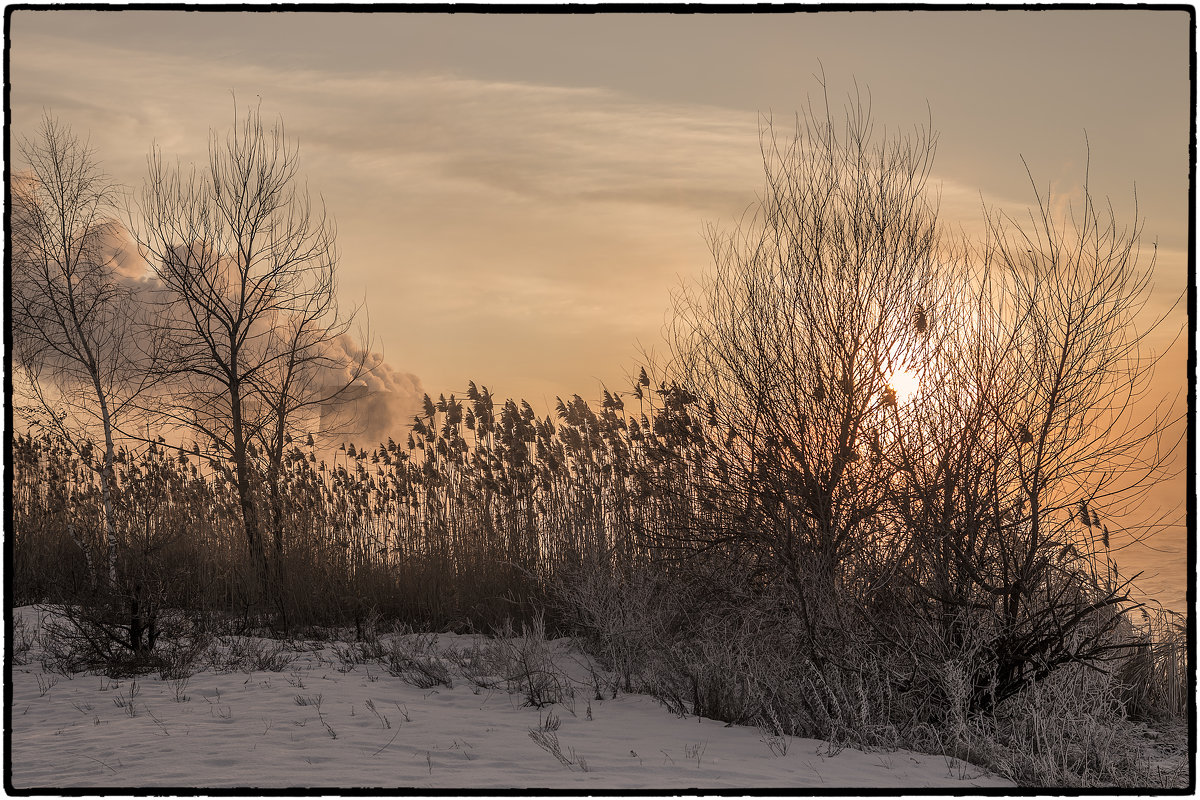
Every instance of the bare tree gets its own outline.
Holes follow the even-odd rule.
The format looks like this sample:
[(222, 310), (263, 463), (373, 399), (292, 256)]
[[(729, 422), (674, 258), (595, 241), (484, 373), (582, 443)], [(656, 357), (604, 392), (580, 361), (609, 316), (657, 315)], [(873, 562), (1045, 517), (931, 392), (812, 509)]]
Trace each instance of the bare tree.
[[(709, 234), (714, 264), (698, 285), (678, 294), (672, 328), (670, 374), (708, 408), (706, 438), (688, 454), (696, 481), (675, 481), (698, 493), (695, 513), (681, 514), (676, 538), (681, 550), (714, 556), (709, 574), (733, 574), (731, 563), (750, 565), (754, 586), (785, 587), (809, 657), (818, 667), (857, 644), (880, 656), (896, 688), (912, 687), (936, 660), (970, 663), (970, 707), (984, 711), (1069, 663), (1097, 664), (1129, 654), (1130, 581), (1119, 576), (1110, 548), (1118, 517), (1161, 477), (1176, 443), (1164, 438), (1175, 420), (1168, 404), (1145, 403), (1154, 360), (1145, 345), (1157, 322), (1142, 315), (1153, 265), (1138, 264), (1141, 221), (1126, 229), (1084, 189), (1082, 204), (1065, 223), (1053, 216), (1050, 198), (1040, 195), (1028, 224), (992, 213), (980, 248), (942, 232), (935, 196), (927, 186), (937, 138), (926, 131), (875, 138), (868, 103), (854, 95), (842, 119), (811, 105), (800, 117), (794, 137), (781, 145), (769, 123), (761, 136), (766, 185), (750, 216), (731, 232)], [(905, 401), (892, 384), (901, 369), (920, 380), (919, 394)]]
[[(298, 153), (279, 122), (267, 129), (257, 108), (235, 117), (233, 129), (223, 138), (212, 132), (206, 170), (165, 165), (157, 148), (149, 158), (149, 171), (132, 225), (142, 255), (152, 265), (163, 287), (156, 302), (155, 327), (169, 357), (155, 368), (169, 378), (160, 404), (164, 416), (195, 431), (207, 444), (213, 459), (236, 487), (250, 559), (264, 596), (270, 592), (261, 503), (264, 487), (276, 501), (285, 441), (305, 410), (333, 401), (366, 365), (349, 363), (331, 345), (350, 328), (352, 315), (342, 316), (337, 306), (335, 273), (338, 261), (334, 225), (321, 204), (314, 205), (298, 180)], [(351, 376), (329, 390), (318, 375), (334, 366)]]
[(760, 134), (766, 184), (751, 216), (731, 232), (710, 231), (713, 265), (699, 286), (678, 295), (671, 337), (672, 370), (680, 383), (708, 402), (717, 453), (708, 483), (720, 497), (708, 507), (724, 507), (714, 541), (743, 550), (792, 590), (814, 642), (822, 637), (820, 630), (848, 630), (836, 599), (849, 588), (866, 546), (885, 533), (880, 519), (891, 477), (880, 462), (885, 412), (896, 400), (889, 382), (896, 370), (914, 367), (912, 353), (895, 345), (939, 300), (941, 266), (946, 259), (938, 223), (936, 198), (927, 186), (937, 136), (920, 127), (909, 135), (875, 131), (868, 98), (855, 94), (840, 118), (826, 104), (805, 109), (791, 138), (781, 142), (770, 122)]
[[(114, 432), (143, 385), (130, 368), (131, 328), (134, 319), (131, 292), (116, 274), (116, 186), (108, 181), (88, 144), (79, 140), (68, 126), (47, 114), (35, 139), (21, 138), (17, 147), (29, 171), (18, 174), (12, 184), (11, 241), (10, 256), (14, 366), (19, 370), (18, 382), (33, 400), (31, 410), (40, 423), (57, 432), (77, 453), (81, 463), (98, 474), (103, 495), (105, 548), (104, 571), (93, 568), (95, 578), (105, 574), (110, 584), (117, 582), (118, 537), (114, 508)], [(79, 538), (71, 521), (71, 532), (92, 568), (93, 562), (88, 546)], [(102, 452), (96, 457), (94, 439), (97, 435), (103, 440)]]
[[(1175, 416), (1170, 403), (1148, 396), (1155, 360), (1146, 339), (1165, 319), (1145, 313), (1155, 259), (1139, 264), (1141, 220), (1122, 228), (1111, 206), (1099, 207), (1085, 182), (1080, 204), (1064, 218), (1053, 213), (1051, 197), (1035, 192), (1036, 204), (1026, 222), (998, 213), (990, 213), (978, 271), (956, 308), (948, 310), (948, 325), (958, 328), (951, 347), (926, 361), (939, 377), (900, 424), (903, 459), (900, 520), (916, 541), (911, 581), (935, 605), (944, 642), (958, 648), (971, 638), (982, 650), (972, 689), (972, 705), (985, 710), (1070, 662), (1100, 663), (1127, 655), (1128, 637), (1113, 637), (1135, 606), (1130, 597), (1133, 576), (1120, 577), (1114, 556), (1120, 521), (1154, 483), (1168, 476), (1169, 457), (1178, 443), (1167, 436)], [(1158, 521), (1155, 514), (1142, 514), (1148, 525), (1123, 532), (1138, 539)]]

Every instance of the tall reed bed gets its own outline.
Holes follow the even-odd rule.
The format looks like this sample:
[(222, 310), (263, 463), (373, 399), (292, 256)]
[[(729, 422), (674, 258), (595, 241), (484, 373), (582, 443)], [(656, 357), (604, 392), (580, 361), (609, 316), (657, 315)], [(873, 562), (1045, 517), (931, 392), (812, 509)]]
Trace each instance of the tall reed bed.
[[(465, 398), (427, 398), (405, 441), (365, 446), (345, 442), (330, 453), (321, 453), (310, 435), (290, 441), (275, 502), (264, 484), (255, 487), (271, 532), (266, 545), (273, 575), (273, 608), (249, 609), (250, 557), (241, 531), (240, 512), (226, 463), (197, 447), (171, 446), (161, 439), (140, 448), (122, 447), (116, 455), (116, 498), (124, 575), (187, 572), (188, 597), (226, 615), (276, 614), (286, 626), (360, 621), (369, 614), (388, 614), (433, 627), (485, 628), (545, 606), (545, 591), (554, 576), (585, 563), (617, 567), (653, 561), (665, 544), (669, 519), (679, 516), (680, 494), (655, 491), (662, 484), (688, 485), (686, 452), (699, 438), (699, 427), (681, 429), (686, 412), (679, 391), (665, 386), (651, 393), (646, 379), (638, 385), (640, 419), (625, 413), (623, 400), (607, 392), (598, 412), (577, 396), (558, 402), (555, 416), (538, 417), (527, 402), (499, 401), (472, 382)], [(97, 467), (48, 433), (15, 436), (13, 452), (14, 588), (18, 602), (84, 596), (101, 552), (102, 510)]]

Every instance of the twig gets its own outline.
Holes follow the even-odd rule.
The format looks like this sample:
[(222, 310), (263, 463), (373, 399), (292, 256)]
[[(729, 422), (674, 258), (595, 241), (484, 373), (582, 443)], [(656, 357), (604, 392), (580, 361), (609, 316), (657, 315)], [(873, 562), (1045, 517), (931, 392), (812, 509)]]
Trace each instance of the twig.
[(115, 775), (118, 771), (106, 763), (98, 759), (94, 758), (90, 756), (84, 755), (84, 757), (90, 760), (102, 765), (109, 769), (110, 769)]
[(398, 728), (389, 741), (382, 747), (378, 750), (373, 753), (372, 756), (373, 758), (381, 753), (391, 745), (400, 733), (400, 729)]

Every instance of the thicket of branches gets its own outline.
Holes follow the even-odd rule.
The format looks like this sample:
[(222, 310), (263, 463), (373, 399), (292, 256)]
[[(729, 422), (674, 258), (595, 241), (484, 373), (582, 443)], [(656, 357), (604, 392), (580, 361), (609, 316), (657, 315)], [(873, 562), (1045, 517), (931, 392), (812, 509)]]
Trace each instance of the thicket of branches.
[[(1028, 221), (992, 211), (981, 245), (943, 232), (927, 182), (937, 140), (921, 128), (906, 136), (878, 132), (862, 99), (853, 97), (843, 116), (810, 106), (789, 139), (766, 126), (762, 138), (765, 185), (753, 213), (730, 230), (711, 230), (712, 268), (676, 297), (669, 374), (709, 404), (716, 432), (691, 463), (702, 498), (699, 515), (672, 517), (672, 537), (707, 554), (690, 584), (710, 599), (716, 575), (726, 590), (706, 619), (757, 620), (752, 630), (791, 656), (761, 683), (753, 710), (776, 728), (829, 738), (849, 729), (864, 741), (886, 735), (857, 708), (888, 706), (887, 724), (954, 726), (955, 720), (993, 718), (1040, 685), (1078, 678), (1080, 669), (1111, 676), (1152, 655), (1131, 624), (1143, 607), (1131, 597), (1132, 577), (1120, 577), (1111, 545), (1117, 523), (1154, 483), (1169, 476), (1171, 404), (1145, 402), (1154, 362), (1145, 342), (1162, 320), (1144, 312), (1154, 258), (1139, 260), (1141, 220), (1122, 228), (1111, 208), (1097, 204), (1085, 179), (1082, 196), (1065, 220), (1052, 212), (1053, 199), (1037, 193)], [(710, 691), (723, 704), (746, 694), (714, 669)], [(900, 399), (890, 381), (900, 369), (920, 378), (916, 395)], [(693, 678), (693, 705), (711, 706)], [(1170, 705), (1183, 700), (1183, 685), (1176, 680)], [(1182, 675), (1180, 651), (1170, 663)]]
[[(1144, 402), (1153, 365), (1145, 340), (1158, 323), (1143, 314), (1154, 259), (1139, 264), (1140, 221), (1125, 229), (1089, 192), (1065, 222), (1041, 194), (1028, 221), (989, 213), (985, 241), (976, 245), (943, 231), (929, 179), (937, 138), (923, 128), (903, 137), (875, 130), (868, 103), (853, 97), (844, 115), (809, 107), (789, 138), (763, 127), (764, 188), (756, 208), (732, 229), (711, 228), (712, 268), (677, 296), (668, 359), (592, 407), (576, 395), (547, 415), (470, 383), (464, 396), (429, 398), (399, 442), (324, 444), (315, 415), (368, 367), (329, 355), (351, 321), (336, 310), (334, 227), (295, 189), (296, 152), (252, 112), (226, 141), (214, 137), (207, 174), (168, 170), (156, 156), (131, 231), (159, 281), (146, 312), (131, 311), (106, 249), (76, 247), (86, 271), (46, 247), (35, 194), (13, 219), (17, 363), (36, 388), (46, 380), (90, 411), (72, 415), (46, 390), (24, 411), (40, 424), (14, 437), (11, 479), (14, 600), (65, 603), (90, 650), (80, 663), (100, 668), (153, 665), (156, 642), (219, 620), (294, 634), (315, 626), (366, 625), (383, 616), (430, 628), (483, 631), (543, 611), (555, 629), (576, 634), (632, 690), (649, 690), (674, 710), (760, 726), (770, 738), (803, 735), (859, 744), (913, 743), (980, 758), (972, 732), (985, 722), (1019, 748), (1027, 718), (1013, 712), (1069, 686), (1086, 687), (1099, 715), (1181, 713), (1186, 702), (1183, 635), (1136, 602), (1111, 553), (1118, 518), (1167, 470), (1171, 408)], [(45, 342), (85, 342), (130, 328), (161, 344), (107, 366), (76, 346), (48, 359)], [(38, 286), (57, 293), (85, 274), (79, 297), (98, 314), (65, 323), (38, 300)], [(112, 222), (93, 211), (66, 240), (87, 244)], [(1099, 774), (1078, 741), (1066, 772), (1033, 779)], [(163, 430), (138, 433), (105, 408), (133, 409)], [(916, 395), (900, 398), (891, 384), (899, 369), (920, 377)]]

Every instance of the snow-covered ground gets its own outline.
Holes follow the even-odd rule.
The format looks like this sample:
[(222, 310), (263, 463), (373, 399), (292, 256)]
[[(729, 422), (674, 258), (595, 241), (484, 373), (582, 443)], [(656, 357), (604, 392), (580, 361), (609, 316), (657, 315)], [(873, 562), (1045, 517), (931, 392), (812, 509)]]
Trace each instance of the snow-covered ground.
[[(973, 787), (1013, 785), (958, 760), (903, 751), (832, 750), (825, 742), (807, 739), (772, 739), (757, 729), (698, 718), (678, 718), (648, 696), (619, 693), (597, 701), (587, 662), (565, 639), (547, 643), (555, 666), (576, 683), (574, 696), (542, 709), (522, 706), (522, 695), (478, 686), (456, 674), (449, 686), (422, 689), (390, 674), (379, 663), (346, 663), (334, 642), (296, 643), (282, 671), (222, 672), (207, 668), (183, 682), (159, 680), (157, 675), (117, 680), (89, 673), (67, 677), (43, 670), (34, 645), (29, 662), (12, 666), (12, 786), (16, 789), (218, 788), (327, 788), (554, 789), (593, 793), (615, 790), (795, 789), (807, 793), (848, 787), (916, 790), (933, 787), (970, 793)], [(441, 635), (437, 650), (487, 645), (483, 637)], [(34, 628), (41, 615), (31, 607), (14, 612)]]

